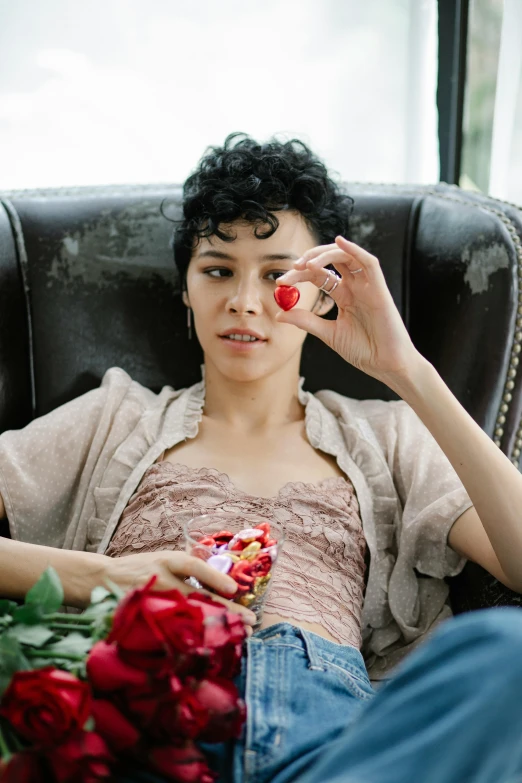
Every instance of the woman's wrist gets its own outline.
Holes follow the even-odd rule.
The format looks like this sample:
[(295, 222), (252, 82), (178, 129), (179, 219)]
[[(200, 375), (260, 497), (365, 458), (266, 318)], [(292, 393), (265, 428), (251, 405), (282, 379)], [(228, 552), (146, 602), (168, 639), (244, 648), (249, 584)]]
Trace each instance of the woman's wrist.
[(428, 379), (432, 377), (434, 370), (433, 365), (419, 352), (415, 351), (405, 370), (401, 373), (391, 374), (378, 378), (403, 399), (410, 404), (410, 400), (415, 399), (422, 391), (423, 387)]
[(111, 561), (109, 557), (96, 553), (76, 551), (58, 550), (68, 558), (64, 563), (64, 571), (62, 579), (65, 594), (64, 601), (65, 605), (83, 608), (89, 606), (92, 590), (98, 586), (107, 587), (106, 580), (108, 576), (108, 567)]

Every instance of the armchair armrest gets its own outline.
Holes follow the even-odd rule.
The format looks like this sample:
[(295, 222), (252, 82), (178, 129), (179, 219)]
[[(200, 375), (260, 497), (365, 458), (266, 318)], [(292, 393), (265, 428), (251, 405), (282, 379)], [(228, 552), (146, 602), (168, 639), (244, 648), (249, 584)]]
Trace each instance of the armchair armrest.
[(8, 519), (4, 518), (5, 519), (0, 519), (0, 537), (11, 538)]
[(469, 611), (498, 606), (518, 606), (522, 608), (522, 594), (513, 591), (504, 585), (481, 566), (476, 563), (469, 561), (458, 576), (445, 578), (450, 588), (450, 600), (454, 615)]

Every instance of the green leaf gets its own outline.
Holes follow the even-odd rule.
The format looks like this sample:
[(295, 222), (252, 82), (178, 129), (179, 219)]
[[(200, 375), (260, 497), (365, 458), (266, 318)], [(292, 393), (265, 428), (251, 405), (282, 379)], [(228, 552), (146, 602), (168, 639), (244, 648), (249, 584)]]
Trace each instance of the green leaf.
[(26, 604), (16, 608), (13, 614), (13, 618), (14, 622), (26, 625), (36, 625), (42, 622), (44, 612), (41, 606), (34, 604)]
[(93, 641), (90, 637), (86, 638), (82, 634), (75, 632), (69, 634), (59, 641), (46, 647), (46, 650), (56, 653), (58, 657), (60, 653), (69, 654), (85, 655), (90, 651), (93, 645)]
[(37, 582), (28, 592), (25, 599), (25, 604), (35, 604), (41, 607), (44, 612), (54, 612), (63, 604), (64, 594), (60, 579), (55, 569), (51, 565), (43, 573)]
[(7, 599), (0, 599), (0, 617), (12, 614), (15, 609), (17, 608), (18, 604), (14, 601)]
[(20, 643), (34, 647), (41, 647), (47, 643), (54, 635), (54, 632), (42, 625), (15, 625), (9, 632), (11, 636), (17, 639)]
[(11, 674), (21, 670), (29, 670), (30, 667), (23, 653), (22, 649), (18, 640), (12, 636), (10, 631), (0, 636), (0, 670)]
[(10, 631), (0, 636), (0, 699), (7, 687), (13, 675), (18, 671), (26, 671), (32, 669), (22, 650), (21, 646), (18, 640), (10, 635)]
[(110, 579), (105, 579), (106, 583), (110, 588), (113, 595), (119, 600), (120, 600), (125, 596), (126, 592)]
[(90, 716), (85, 723), (83, 727), (84, 732), (85, 731), (94, 731), (95, 729), (95, 722), (92, 716)]
[(91, 604), (96, 604), (102, 601), (107, 597), (112, 594), (105, 588), (101, 586), (97, 586), (92, 590), (91, 597)]
[(113, 615), (111, 614), (100, 619), (95, 621), (93, 628), (92, 634), (94, 643), (101, 640), (105, 640), (111, 631), (113, 623)]
[(91, 619), (98, 619), (106, 616), (112, 614), (117, 604), (116, 599), (109, 599), (89, 606), (83, 613), (81, 617)]
[(1, 633), (5, 630), (11, 625), (13, 624), (13, 620), (12, 616), (8, 615), (5, 615), (0, 617), (0, 633)]

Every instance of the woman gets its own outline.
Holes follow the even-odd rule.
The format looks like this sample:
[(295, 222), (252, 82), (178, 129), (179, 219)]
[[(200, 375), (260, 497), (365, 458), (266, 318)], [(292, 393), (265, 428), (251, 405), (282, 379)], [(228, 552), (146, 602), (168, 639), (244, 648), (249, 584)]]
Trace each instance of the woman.
[[(107, 372), (100, 387), (17, 431), (0, 436), (0, 516), (7, 515), (13, 540), (0, 541), (0, 594), (21, 597), (49, 563), (61, 574), (68, 606), (85, 607), (93, 587), (108, 577), (126, 588), (145, 583), (152, 573), (159, 573), (157, 587), (189, 589), (183, 580), (190, 574), (214, 589), (233, 594), (232, 580), (182, 552), (177, 511), (228, 508), (263, 512), (285, 524), (287, 536), (261, 625), (246, 641), (239, 687), (247, 702), (248, 722), (239, 741), (202, 748), (223, 780), (391, 783), (409, 781), (515, 781), (522, 772), (520, 699), (522, 622), (516, 609), (478, 612), (441, 623), (451, 616), (444, 577), (457, 574), (470, 558), (514, 590), (522, 590), (522, 537), (517, 510), (522, 502), (522, 476), (459, 404), (430, 363), (415, 350), (388, 290), (377, 259), (347, 239), (352, 201), (334, 184), (322, 163), (300, 142), (260, 144), (232, 134), (221, 148), (211, 148), (184, 187), (184, 216), (175, 233), (175, 252), (190, 329), (192, 323), (204, 353), (203, 380), (190, 388), (153, 394), (116, 367)], [(298, 373), (305, 334), (315, 334), (350, 363), (388, 385), (402, 398), (399, 402), (360, 401), (330, 392), (305, 393)], [(295, 285), (301, 294), (298, 307), (283, 313), (273, 297), (277, 285)], [(251, 612), (234, 603), (229, 605), (253, 625)], [(321, 318), (336, 304), (337, 320)], [(371, 681), (389, 680), (375, 691)], [(498, 707), (493, 727), (488, 715)]]

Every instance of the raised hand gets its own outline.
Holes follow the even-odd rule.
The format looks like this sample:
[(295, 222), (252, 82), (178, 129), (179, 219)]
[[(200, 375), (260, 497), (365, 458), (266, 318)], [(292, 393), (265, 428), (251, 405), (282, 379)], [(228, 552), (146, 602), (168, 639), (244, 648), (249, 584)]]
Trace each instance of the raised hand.
[[(318, 337), (351, 364), (369, 375), (385, 382), (394, 376), (403, 377), (420, 355), (413, 344), (386, 284), (378, 259), (356, 244), (339, 235), (333, 244), (317, 246), (307, 251), (302, 258), (294, 262), (294, 268), (276, 280), (276, 285), (294, 285), (299, 282), (310, 281), (319, 288), (323, 286), (338, 306), (338, 315), (335, 321), (324, 319), (307, 310), (296, 308), (278, 313), (275, 318), (280, 322), (294, 325)], [(340, 275), (337, 285), (334, 289), (335, 275), (324, 268), (331, 264)]]

